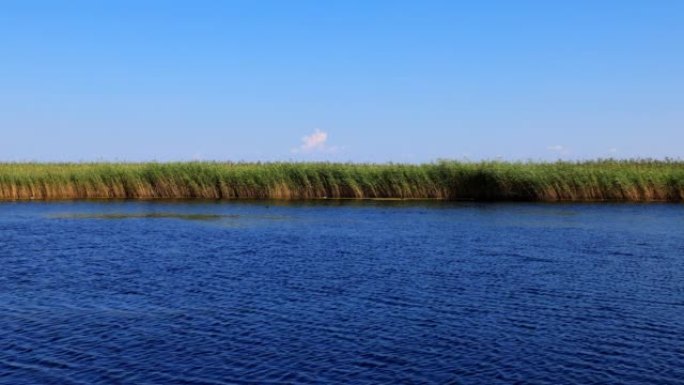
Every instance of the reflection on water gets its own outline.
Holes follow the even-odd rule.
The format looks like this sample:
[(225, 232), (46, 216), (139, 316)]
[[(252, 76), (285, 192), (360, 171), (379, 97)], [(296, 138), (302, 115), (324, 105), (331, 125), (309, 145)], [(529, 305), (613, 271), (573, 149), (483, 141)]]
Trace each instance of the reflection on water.
[(432, 202), (118, 202), (0, 203), (0, 384), (196, 384), (271, 383), (275, 384), (492, 383), (609, 383), (632, 384), (677, 383), (684, 375), (684, 206), (659, 204), (487, 204)]

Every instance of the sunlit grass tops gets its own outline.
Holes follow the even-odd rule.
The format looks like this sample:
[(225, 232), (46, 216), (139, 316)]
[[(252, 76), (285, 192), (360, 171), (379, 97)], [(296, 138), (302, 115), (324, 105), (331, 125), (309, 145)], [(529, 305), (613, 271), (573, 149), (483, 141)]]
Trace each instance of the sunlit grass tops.
[(540, 163), (480, 162), (476, 163), (444, 161), (426, 164), (286, 163), (230, 163), (208, 162), (150, 163), (0, 163), (0, 200), (44, 199), (85, 199), (108, 198), (139, 199), (281, 199), (374, 198), (476, 200), (592, 201), (601, 200), (640, 201), (681, 201), (684, 197), (684, 162), (669, 160), (595, 160), (597, 161)]

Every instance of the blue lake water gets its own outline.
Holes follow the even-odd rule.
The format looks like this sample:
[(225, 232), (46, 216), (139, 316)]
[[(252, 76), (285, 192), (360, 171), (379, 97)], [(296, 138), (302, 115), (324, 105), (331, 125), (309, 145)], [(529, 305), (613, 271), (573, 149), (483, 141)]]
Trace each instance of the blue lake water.
[(0, 383), (5, 384), (499, 384), (519, 383), (540, 384), (671, 384), (684, 382), (684, 204), (513, 204), (364, 202), (272, 203), (70, 202), (66, 203), (0, 203)]

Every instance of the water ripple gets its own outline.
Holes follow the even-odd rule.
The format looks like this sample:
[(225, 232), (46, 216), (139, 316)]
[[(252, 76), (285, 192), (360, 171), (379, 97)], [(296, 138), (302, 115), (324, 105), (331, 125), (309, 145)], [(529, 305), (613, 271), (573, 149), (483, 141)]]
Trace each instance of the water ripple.
[[(566, 383), (675, 384), (684, 379), (684, 238), (680, 231), (684, 209), (670, 205), (470, 205), (298, 206), (121, 203), (111, 206), (93, 203), (1, 205), (0, 237), (0, 384), (340, 384), (419, 383), (452, 384)], [(649, 218), (644, 229), (629, 218)]]

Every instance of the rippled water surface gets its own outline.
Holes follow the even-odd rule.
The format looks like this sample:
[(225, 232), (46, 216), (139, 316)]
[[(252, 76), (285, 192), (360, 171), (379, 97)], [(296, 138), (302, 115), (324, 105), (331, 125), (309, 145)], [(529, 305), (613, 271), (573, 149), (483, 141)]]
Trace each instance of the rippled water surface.
[(297, 204), (239, 203), (80, 202), (76, 203), (0, 203), (0, 384), (391, 384), (396, 383), (475, 384), (520, 383), (543, 384), (667, 384), (684, 382), (684, 205), (471, 204), (382, 202)]

